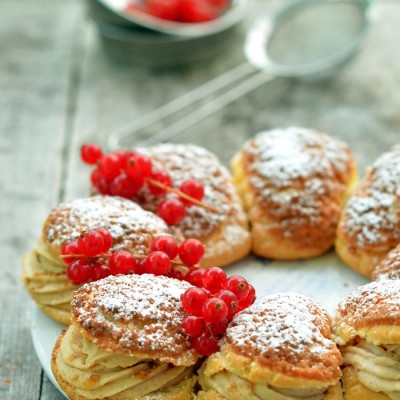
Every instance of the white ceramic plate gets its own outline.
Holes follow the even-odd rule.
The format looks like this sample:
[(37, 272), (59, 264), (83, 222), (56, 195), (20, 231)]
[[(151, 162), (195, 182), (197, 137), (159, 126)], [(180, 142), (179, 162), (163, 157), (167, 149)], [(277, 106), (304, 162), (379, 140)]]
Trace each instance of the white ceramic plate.
[[(344, 265), (338, 258), (334, 252), (329, 253), (315, 259), (292, 262), (283, 262), (269, 261), (254, 257), (249, 257), (225, 269), (228, 275), (238, 274), (245, 277), (249, 282), (255, 286), (258, 298), (271, 294), (281, 292), (297, 292), (312, 298), (324, 306), (332, 315), (338, 303), (342, 300), (355, 288), (365, 284), (369, 281)], [(37, 309), (33, 314), (31, 326), (31, 332), (34, 345), (37, 355), (44, 370), (50, 379), (63, 394), (52, 374), (50, 366), (51, 351), (56, 340), (62, 330), (65, 326), (55, 322)]]

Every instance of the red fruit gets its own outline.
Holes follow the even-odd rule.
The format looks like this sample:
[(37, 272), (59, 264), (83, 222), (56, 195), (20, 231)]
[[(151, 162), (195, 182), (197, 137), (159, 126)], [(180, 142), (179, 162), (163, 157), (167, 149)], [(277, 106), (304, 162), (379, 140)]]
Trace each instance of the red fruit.
[(220, 292), (216, 294), (216, 297), (224, 301), (228, 308), (228, 318), (231, 318), (237, 312), (238, 308), (238, 304), (239, 304), (237, 296), (232, 292), (228, 290), (221, 290)]
[(182, 262), (190, 266), (197, 264), (201, 260), (203, 256), (205, 251), (205, 247), (203, 243), (196, 239), (188, 239), (183, 242), (179, 248), (179, 256)]
[(193, 347), (199, 354), (204, 356), (208, 356), (214, 353), (219, 350), (219, 345), (217, 340), (211, 337), (210, 337), (205, 333), (201, 334), (203, 335), (193, 337), (191, 340), (191, 343)]
[(228, 0), (207, 0), (208, 4), (219, 9), (220, 13), (221, 12), (225, 10), (229, 7), (230, 3), (230, 1)]
[(85, 144), (81, 146), (81, 158), (86, 164), (93, 165), (97, 163), (102, 156), (103, 154), (102, 150), (99, 145), (93, 144)]
[(98, 232), (102, 237), (103, 239), (104, 245), (103, 243), (102, 253), (106, 253), (111, 247), (113, 243), (113, 239), (111, 233), (106, 228), (100, 227), (101, 228), (96, 228), (94, 231)]
[(225, 334), (229, 323), (228, 319), (225, 319), (220, 322), (212, 324), (209, 324), (208, 327), (212, 332), (213, 336), (217, 336)]
[(126, 159), (128, 156), (128, 151), (121, 150), (117, 150), (112, 153), (112, 154), (118, 158), (120, 165), (121, 168), (124, 169), (123, 167), (125, 166)]
[(92, 171), (90, 179), (93, 186), (97, 189), (99, 193), (105, 195), (109, 195), (110, 193), (109, 183), (106, 179), (101, 173), (98, 169), (96, 169)]
[(223, 289), (227, 280), (227, 278), (226, 274), (221, 268), (217, 267), (212, 267), (207, 269), (204, 273), (202, 280), (203, 282), (203, 286), (207, 289), (212, 293), (216, 293)]
[(152, 164), (151, 160), (147, 157), (141, 154), (135, 153), (129, 155), (126, 159), (125, 166), (125, 170), (128, 175), (129, 176), (134, 179), (140, 178), (143, 179), (147, 178), (151, 175), (152, 169)]
[(140, 176), (138, 179), (133, 179), (125, 174), (126, 173), (122, 173), (113, 179), (110, 185), (110, 191), (112, 195), (126, 198), (131, 199), (140, 189), (143, 185), (144, 181)]
[[(201, 183), (194, 179), (189, 179), (181, 184), (179, 188), (180, 191), (197, 200), (202, 200), (204, 196), (204, 187)], [(185, 205), (190, 206), (194, 204), (194, 203), (181, 197), (180, 199)]]
[(119, 175), (121, 168), (121, 163), (120, 159), (117, 155), (111, 154), (107, 154), (102, 156), (99, 162), (99, 167), (98, 167), (100, 172), (107, 180), (111, 180)]
[(165, 276), (176, 279), (180, 280), (184, 280), (184, 276), (182, 272), (181, 271), (177, 269), (172, 267), (165, 275)]
[(109, 265), (110, 271), (112, 275), (124, 274), (128, 274), (130, 272), (134, 272), (136, 264), (136, 260), (132, 254), (123, 250), (121, 250), (116, 252), (110, 257), (109, 261)]
[[(162, 184), (166, 187), (171, 187), (172, 183), (172, 180), (170, 176), (167, 171), (161, 170), (153, 170), (150, 176), (150, 179), (154, 180)], [(155, 195), (162, 195), (166, 193), (166, 190), (157, 186), (153, 185), (149, 180), (147, 183), (148, 184), (148, 188), (151, 193)]]
[(214, 19), (218, 17), (218, 14), (212, 6), (201, 0), (181, 0), (180, 4), (179, 15), (179, 20), (182, 22), (193, 23), (197, 23), (209, 21)]
[(172, 260), (177, 256), (178, 252), (178, 246), (176, 241), (170, 236), (169, 236), (163, 235), (165, 236), (160, 236), (155, 238), (152, 243), (151, 246), (150, 250), (151, 252), (158, 251), (164, 252)]
[(179, 200), (175, 198), (169, 198), (162, 201), (157, 211), (158, 216), (162, 218), (168, 225), (175, 225), (180, 223), (185, 217), (186, 213), (184, 204)]
[(250, 288), (249, 284), (248, 283), (243, 277), (235, 275), (233, 275), (228, 278), (225, 285), (225, 289), (229, 290), (234, 293), (237, 297), (239, 301), (247, 296), (249, 292)]
[(111, 275), (111, 271), (110, 270), (106, 265), (102, 264), (98, 264), (91, 268), (93, 268), (93, 281), (97, 281), (98, 280), (103, 279)]
[(249, 285), (249, 290), (247, 296), (241, 299), (238, 304), (240, 309), (244, 309), (248, 307), (254, 303), (256, 296), (255, 288), (251, 285)]
[(67, 278), (75, 284), (83, 284), (94, 278), (94, 273), (93, 269), (86, 260), (81, 259), (71, 262), (73, 263), (68, 264), (66, 271)]
[[(66, 243), (62, 248), (61, 251), (61, 255), (81, 254), (83, 254), (82, 253), (78, 246), (77, 241), (73, 241), (73, 242)], [(68, 264), (78, 259), (74, 257), (66, 257), (62, 260), (67, 264)]]
[(103, 236), (99, 233), (94, 230), (83, 231), (77, 241), (77, 244), (81, 253), (88, 257), (93, 257), (102, 253), (102, 251), (104, 244)]
[(146, 259), (145, 264), (145, 269), (147, 273), (156, 275), (157, 276), (163, 275), (169, 271), (171, 264), (170, 259), (166, 253), (160, 251), (156, 251), (149, 254)]
[(201, 268), (193, 267), (191, 268), (190, 268), (188, 273), (185, 275), (184, 279), (188, 282), (192, 284), (194, 286), (201, 288), (205, 285), (203, 285), (203, 280), (202, 280), (205, 270)]
[(179, 0), (147, 0), (147, 7), (145, 10), (147, 13), (157, 18), (166, 20), (177, 21), (178, 17), (179, 7)]
[(205, 327), (205, 323), (204, 318), (195, 316), (188, 316), (182, 321), (182, 326), (186, 333), (193, 336), (200, 336), (203, 331), (204, 331)]
[(194, 287), (186, 290), (183, 294), (181, 299), (184, 310), (191, 314), (195, 315), (200, 316), (202, 315), (202, 311), (203, 305), (207, 300), (208, 296), (203, 290), (199, 288)]
[(202, 314), (206, 321), (212, 323), (218, 323), (227, 318), (228, 314), (228, 307), (224, 301), (219, 298), (215, 297), (209, 299), (204, 302), (202, 309)]
[(134, 269), (134, 273), (140, 275), (146, 273), (146, 259), (139, 259), (141, 260), (137, 260), (136, 265)]

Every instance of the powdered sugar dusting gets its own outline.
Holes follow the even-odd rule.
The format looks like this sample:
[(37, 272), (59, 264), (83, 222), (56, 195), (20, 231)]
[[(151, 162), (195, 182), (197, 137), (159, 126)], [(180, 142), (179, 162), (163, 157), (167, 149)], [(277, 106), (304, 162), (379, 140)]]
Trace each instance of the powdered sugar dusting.
[(225, 343), (233, 345), (239, 353), (256, 359), (262, 362), (278, 362), (282, 361), (299, 364), (319, 365), (327, 362), (326, 357), (337, 355), (338, 351), (330, 339), (329, 316), (318, 304), (303, 296), (291, 293), (268, 296), (237, 315), (233, 320), (228, 328)]
[(123, 249), (132, 251), (138, 254), (147, 254), (153, 237), (169, 233), (169, 228), (162, 219), (151, 213), (142, 209), (139, 205), (123, 198), (104, 196), (95, 196), (61, 204), (51, 212), (44, 226), (44, 238), (50, 245), (61, 247), (64, 243), (76, 240), (83, 231), (100, 227), (108, 228), (113, 238), (112, 251)]
[(392, 247), (400, 241), (400, 214), (398, 211), (398, 203), (400, 199), (400, 146), (396, 146), (376, 160), (367, 172), (366, 178), (356, 193), (349, 201), (345, 209), (344, 218), (344, 231), (349, 236), (355, 238), (357, 246), (362, 247), (366, 247), (370, 245), (386, 244)]
[(382, 262), (376, 267), (372, 273), (372, 280), (376, 280), (378, 281), (390, 279), (400, 279), (400, 245), (390, 251)]
[[(73, 312), (76, 322), (96, 338), (106, 336), (115, 343), (118, 349), (124, 353), (140, 353), (179, 365), (192, 365), (198, 356), (191, 348), (188, 337), (182, 327), (182, 320), (187, 315), (181, 304), (180, 297), (191, 285), (186, 282), (180, 281), (162, 276), (158, 277), (151, 275), (145, 274), (140, 276), (134, 275), (121, 275), (104, 279), (90, 284), (86, 284), (75, 293), (72, 303)], [(102, 340), (98, 340), (97, 345), (101, 344)]]
[[(207, 236), (216, 228), (226, 221), (229, 216), (242, 212), (236, 201), (233, 201), (236, 195), (228, 172), (219, 162), (216, 156), (205, 149), (194, 145), (162, 144), (149, 148), (139, 148), (138, 151), (147, 155), (153, 160), (155, 168), (166, 169), (171, 175), (174, 187), (179, 187), (185, 180), (196, 179), (204, 185), (205, 191), (203, 202), (217, 209), (217, 214), (197, 206), (187, 207), (185, 219), (177, 226), (186, 237), (194, 237), (198, 238)], [(139, 194), (136, 200), (147, 209), (155, 210), (160, 202), (160, 198), (151, 195), (145, 188)]]
[(357, 329), (363, 326), (390, 324), (396, 325), (400, 325), (400, 280), (384, 280), (386, 281), (375, 282), (362, 286), (354, 290), (344, 301), (339, 304), (336, 318), (340, 319), (343, 318), (347, 324)]

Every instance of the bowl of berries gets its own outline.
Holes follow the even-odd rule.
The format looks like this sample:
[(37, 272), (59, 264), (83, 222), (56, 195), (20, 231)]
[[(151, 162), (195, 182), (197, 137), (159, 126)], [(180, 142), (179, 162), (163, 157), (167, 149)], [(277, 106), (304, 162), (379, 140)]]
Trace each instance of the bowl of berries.
[(89, 11), (97, 26), (104, 45), (109, 54), (118, 58), (129, 59), (135, 63), (160, 66), (168, 66), (194, 63), (215, 56), (237, 41), (237, 28), (247, 15), (250, 8), (251, 0), (88, 0)]

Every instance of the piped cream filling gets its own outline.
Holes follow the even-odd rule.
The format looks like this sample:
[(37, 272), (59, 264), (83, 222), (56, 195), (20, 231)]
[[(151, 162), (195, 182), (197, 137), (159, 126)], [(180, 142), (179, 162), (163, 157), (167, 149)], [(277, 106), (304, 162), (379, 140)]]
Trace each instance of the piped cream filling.
[(160, 363), (150, 359), (127, 356), (122, 354), (110, 353), (100, 349), (94, 344), (83, 337), (75, 326), (70, 326), (63, 338), (55, 361), (59, 376), (69, 386), (73, 387), (77, 394), (88, 399), (101, 399), (115, 396), (120, 400), (130, 400), (139, 398), (177, 384), (193, 373), (193, 367), (177, 367), (168, 363)]
[(400, 400), (400, 346), (394, 345), (376, 346), (363, 340), (355, 346), (349, 346), (344, 349), (343, 355), (345, 364), (354, 366), (359, 380), (362, 384), (371, 390), (377, 392), (384, 392), (391, 400)]
[(228, 400), (300, 400), (323, 400), (327, 388), (295, 388), (291, 389), (274, 387), (264, 384), (254, 383), (238, 376), (226, 370), (224, 370), (211, 376), (202, 375), (200, 379), (202, 386), (204, 390), (213, 389)]

